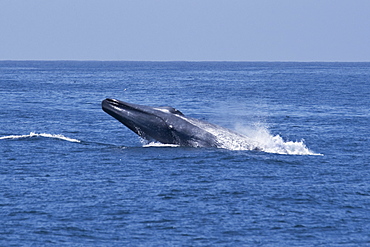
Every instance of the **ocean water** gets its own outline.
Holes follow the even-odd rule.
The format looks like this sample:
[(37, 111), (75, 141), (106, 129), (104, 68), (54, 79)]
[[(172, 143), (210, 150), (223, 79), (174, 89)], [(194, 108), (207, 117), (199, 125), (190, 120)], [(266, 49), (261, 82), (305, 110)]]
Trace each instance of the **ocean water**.
[[(0, 61), (0, 246), (365, 246), (370, 245), (370, 124), (370, 63), (279, 63), (249, 62), (130, 62), (18, 61)], [(248, 137), (259, 150), (242, 148), (232, 140), (223, 148), (187, 148), (145, 142), (120, 123), (101, 110), (101, 101), (106, 98), (115, 98), (132, 103), (155, 106), (173, 106), (188, 116), (204, 120), (231, 129)]]

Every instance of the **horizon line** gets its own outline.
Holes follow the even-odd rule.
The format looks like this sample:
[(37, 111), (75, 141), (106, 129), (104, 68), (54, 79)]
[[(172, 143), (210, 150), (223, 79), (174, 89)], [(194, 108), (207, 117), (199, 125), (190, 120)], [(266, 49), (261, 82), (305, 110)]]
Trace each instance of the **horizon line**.
[(229, 63), (245, 62), (278, 63), (369, 63), (370, 61), (355, 61), (351, 60), (347, 61), (333, 60), (334, 61), (326, 60), (302, 60), (304, 61), (296, 60), (270, 60), (272, 61), (266, 60), (116, 60), (114, 59), (110, 60), (88, 59), (0, 59), (0, 62), (44, 62), (100, 62), (187, 62), (191, 63), (202, 62), (231, 62)]

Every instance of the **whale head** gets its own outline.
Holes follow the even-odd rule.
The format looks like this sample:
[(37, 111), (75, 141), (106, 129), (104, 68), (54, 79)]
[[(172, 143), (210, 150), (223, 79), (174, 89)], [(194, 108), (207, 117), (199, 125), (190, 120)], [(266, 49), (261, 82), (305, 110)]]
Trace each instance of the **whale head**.
[(128, 103), (115, 99), (106, 99), (102, 101), (102, 109), (107, 113), (119, 121), (131, 130), (146, 140), (154, 140), (166, 144), (174, 144), (184, 146), (210, 146), (214, 137), (210, 134), (201, 130), (201, 129), (188, 121), (184, 114), (172, 107), (153, 107)]

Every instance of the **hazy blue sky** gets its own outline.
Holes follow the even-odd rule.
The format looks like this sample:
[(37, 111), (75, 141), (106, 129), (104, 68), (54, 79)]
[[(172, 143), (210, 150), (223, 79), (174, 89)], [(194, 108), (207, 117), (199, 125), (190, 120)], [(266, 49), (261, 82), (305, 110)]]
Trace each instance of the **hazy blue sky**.
[(143, 60), (168, 61), (177, 60), (200, 61), (370, 61), (370, 0), (182, 0), (14, 0), (0, 0), (0, 60)]

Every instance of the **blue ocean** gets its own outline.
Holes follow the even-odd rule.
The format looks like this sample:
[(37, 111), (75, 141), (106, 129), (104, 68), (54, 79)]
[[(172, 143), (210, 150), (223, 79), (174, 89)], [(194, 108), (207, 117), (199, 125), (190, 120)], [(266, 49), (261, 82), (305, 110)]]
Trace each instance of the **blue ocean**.
[[(114, 62), (86, 61), (0, 61), (0, 246), (370, 246), (370, 63), (226, 62)], [(223, 148), (191, 148), (145, 141), (101, 109), (101, 102), (108, 97), (140, 105), (175, 107), (187, 116), (225, 127), (249, 138), (254, 148), (249, 148), (229, 140)]]

